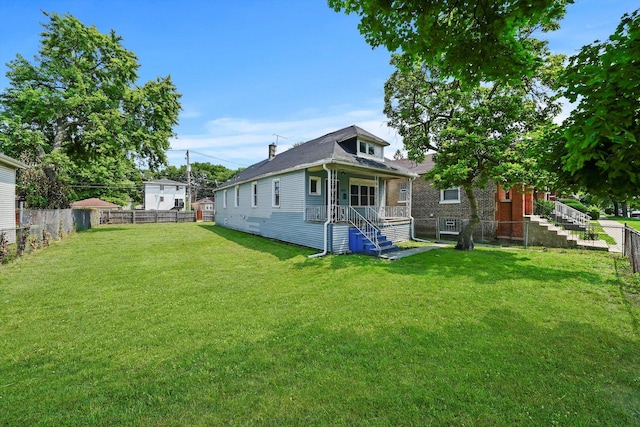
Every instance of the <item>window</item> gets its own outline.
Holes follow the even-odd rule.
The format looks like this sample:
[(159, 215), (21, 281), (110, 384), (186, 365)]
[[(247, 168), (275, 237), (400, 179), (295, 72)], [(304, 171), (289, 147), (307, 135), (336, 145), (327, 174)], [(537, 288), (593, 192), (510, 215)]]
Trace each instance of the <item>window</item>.
[(160, 187), (160, 191), (164, 191), (164, 185), (161, 184)]
[(383, 156), (382, 151), (382, 147), (375, 144), (363, 141), (358, 141), (358, 153), (373, 157), (382, 158)]
[(273, 182), (273, 193), (272, 206), (275, 207), (280, 207), (280, 179), (274, 179)]
[(321, 187), (320, 182), (321, 184), (321, 178), (319, 177), (310, 177), (309, 180), (309, 195), (321, 195)]
[(252, 185), (252, 207), (257, 207), (258, 201), (258, 186), (257, 182), (253, 182)]
[(443, 190), (440, 191), (440, 203), (460, 203), (460, 188), (458, 187), (454, 187), (456, 188), (451, 188)]
[(235, 186), (235, 207), (239, 207), (240, 203), (240, 188), (239, 186)]
[(176, 191), (180, 191), (181, 187), (180, 186), (176, 186)]
[(223, 193), (223, 208), (227, 209), (227, 190), (224, 190)]
[(164, 196), (160, 196), (160, 202), (164, 202)]
[(350, 206), (376, 206), (376, 187), (367, 183), (358, 181), (352, 180), (350, 187)]
[(174, 199), (174, 207), (176, 207), (180, 208), (184, 207), (184, 200), (182, 199)]
[(407, 183), (400, 183), (399, 186), (398, 202), (405, 203), (407, 202)]

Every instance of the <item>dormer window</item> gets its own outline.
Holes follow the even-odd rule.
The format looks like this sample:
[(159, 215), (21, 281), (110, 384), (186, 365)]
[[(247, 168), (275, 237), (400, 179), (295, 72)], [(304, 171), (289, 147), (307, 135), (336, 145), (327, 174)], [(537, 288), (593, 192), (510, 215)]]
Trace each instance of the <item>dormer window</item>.
[(358, 143), (358, 155), (362, 155), (371, 157), (382, 158), (383, 156), (383, 150), (381, 146), (368, 142), (359, 140)]

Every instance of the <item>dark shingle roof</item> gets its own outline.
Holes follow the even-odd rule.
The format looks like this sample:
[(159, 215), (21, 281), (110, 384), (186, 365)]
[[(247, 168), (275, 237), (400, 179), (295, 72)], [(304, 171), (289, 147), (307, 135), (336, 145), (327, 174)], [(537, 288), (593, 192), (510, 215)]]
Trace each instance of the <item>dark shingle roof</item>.
[(431, 170), (435, 165), (433, 158), (433, 154), (432, 153), (425, 155), (424, 161), (420, 163), (407, 159), (393, 160), (391, 162), (399, 166), (412, 172), (417, 174), (422, 175)]
[(305, 168), (324, 163), (336, 163), (360, 167), (378, 169), (394, 174), (412, 176), (412, 172), (406, 170), (401, 166), (388, 161), (383, 162), (370, 158), (360, 157), (348, 151), (343, 143), (357, 137), (384, 146), (390, 145), (386, 141), (356, 126), (352, 125), (301, 144), (275, 156), (271, 159), (264, 160), (248, 167), (230, 180), (222, 184), (219, 188), (227, 187), (268, 175), (279, 173), (289, 170)]

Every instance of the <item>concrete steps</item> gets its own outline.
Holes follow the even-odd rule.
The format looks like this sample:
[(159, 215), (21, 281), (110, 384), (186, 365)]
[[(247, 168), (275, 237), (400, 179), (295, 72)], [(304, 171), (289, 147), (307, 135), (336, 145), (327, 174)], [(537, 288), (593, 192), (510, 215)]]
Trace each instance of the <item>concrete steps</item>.
[(538, 246), (574, 248), (609, 251), (609, 246), (604, 240), (586, 240), (580, 239), (578, 235), (567, 230), (557, 226), (546, 219), (536, 215), (527, 215), (524, 220), (529, 222), (528, 244)]

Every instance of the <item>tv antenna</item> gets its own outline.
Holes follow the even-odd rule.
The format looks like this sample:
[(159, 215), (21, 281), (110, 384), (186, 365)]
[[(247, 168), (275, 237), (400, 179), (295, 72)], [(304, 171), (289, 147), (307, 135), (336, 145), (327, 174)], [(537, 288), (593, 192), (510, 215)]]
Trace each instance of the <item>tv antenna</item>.
[(275, 133), (272, 135), (277, 137), (276, 138), (275, 145), (277, 145), (279, 137), (280, 138), (284, 139), (288, 139), (288, 138), (281, 135), (279, 135)]

